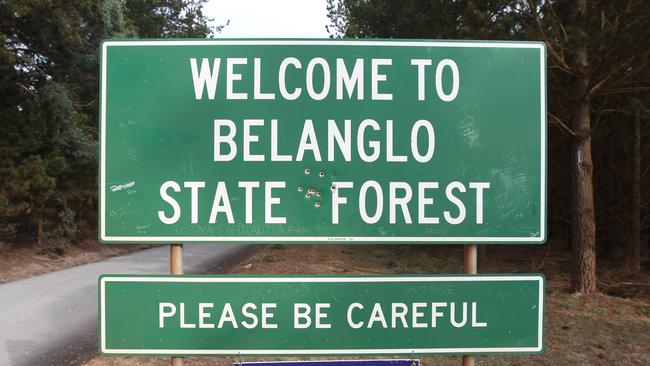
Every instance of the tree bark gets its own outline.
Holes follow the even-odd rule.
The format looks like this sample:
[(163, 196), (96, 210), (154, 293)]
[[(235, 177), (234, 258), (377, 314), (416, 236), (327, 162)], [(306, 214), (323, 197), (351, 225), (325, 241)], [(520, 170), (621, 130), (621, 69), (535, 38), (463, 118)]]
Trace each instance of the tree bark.
[(576, 43), (574, 51), (574, 78), (571, 91), (573, 98), (571, 122), (572, 128), (576, 136), (572, 147), (573, 161), (572, 187), (573, 191), (572, 200), (572, 223), (574, 270), (572, 280), (572, 287), (575, 292), (591, 294), (596, 292), (597, 288), (596, 261), (596, 233), (593, 191), (593, 169), (591, 143), (591, 124), (590, 115), (591, 101), (589, 93), (590, 80), (589, 75), (589, 62), (586, 41), (587, 36), (585, 23), (587, 6), (586, 0), (578, 0), (573, 3), (573, 18), (576, 34)]
[(43, 243), (43, 237), (44, 215), (42, 209), (41, 210), (38, 215), (37, 224), (37, 245), (39, 248), (42, 247)]
[(641, 124), (640, 112), (641, 108), (637, 105), (634, 121), (632, 141), (632, 193), (631, 208), (630, 237), (627, 245), (625, 266), (625, 270), (630, 273), (637, 274), (640, 270), (641, 225), (640, 221), (641, 213)]

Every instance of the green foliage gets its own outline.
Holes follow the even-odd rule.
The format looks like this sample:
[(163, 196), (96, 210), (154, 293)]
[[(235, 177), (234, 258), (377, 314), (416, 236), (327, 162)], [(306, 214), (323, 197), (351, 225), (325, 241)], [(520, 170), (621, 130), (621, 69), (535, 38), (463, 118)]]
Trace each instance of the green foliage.
[[(631, 202), (631, 129), (636, 111), (650, 105), (650, 1), (637, 0), (587, 1), (584, 15), (574, 11), (580, 0), (455, 0), (408, 0), (402, 1), (380, 0), (328, 0), (329, 33), (331, 37), (372, 38), (477, 39), (533, 40), (546, 42), (548, 53), (549, 147), (549, 204), (551, 235), (568, 243), (571, 239), (569, 224), (572, 215), (571, 200), (571, 146), (576, 140), (576, 131), (571, 131), (572, 107), (577, 100), (587, 97), (591, 105), (591, 130), (586, 132), (593, 137), (594, 173), (599, 245), (607, 251), (622, 247), (628, 236), (631, 206), (642, 205), (642, 229), (646, 234), (650, 226), (650, 171), (644, 169), (642, 202)], [(584, 75), (589, 79), (588, 95), (576, 95), (571, 82)], [(650, 118), (642, 113), (642, 146), (650, 146)], [(576, 53), (579, 43), (587, 47), (588, 67), (578, 67)], [(645, 148), (642, 157), (644, 167), (650, 157), (650, 149)]]
[(505, 9), (505, 1), (482, 1), (460, 0), (456, 1), (434, 0), (408, 0), (402, 1), (380, 0), (373, 1), (361, 0), (328, 0), (328, 14), (331, 24), (328, 29), (332, 37), (374, 38), (473, 39), (510, 39), (519, 37), (517, 18)]
[(12, 238), (21, 234), (36, 235), (37, 221), (43, 219), (45, 223), (43, 235), (44, 242), (56, 242), (57, 237), (75, 237), (80, 229), (96, 230), (96, 211), (99, 45), (102, 38), (119, 37), (206, 37), (217, 31), (208, 25), (209, 19), (202, 15), (203, 0), (192, 1), (188, 0), (6, 0), (0, 2), (0, 114), (0, 239)]
[(213, 35), (214, 30), (208, 25), (209, 19), (202, 14), (202, 6), (208, 0), (125, 0), (125, 12), (131, 26), (139, 38), (204, 38)]

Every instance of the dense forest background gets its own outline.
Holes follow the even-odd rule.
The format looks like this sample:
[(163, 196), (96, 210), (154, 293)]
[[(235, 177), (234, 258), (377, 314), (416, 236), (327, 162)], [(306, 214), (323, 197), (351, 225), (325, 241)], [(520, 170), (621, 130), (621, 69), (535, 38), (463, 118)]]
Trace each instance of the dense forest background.
[[(646, 265), (650, 229), (650, 2), (642, 0), (589, 1), (585, 0), (526, 1), (426, 0), (327, 0), (331, 37), (458, 39), (538, 40), (547, 43), (548, 56), (549, 144), (549, 246), (574, 253), (573, 290), (590, 293), (597, 290), (597, 263), (605, 262), (633, 275)], [(219, 33), (202, 13), (203, 0), (0, 0), (0, 121), (0, 240), (17, 244), (35, 241), (41, 246), (59, 248), (65, 243), (97, 235), (97, 140), (99, 45), (102, 38), (121, 37), (161, 38), (210, 37)]]
[(648, 163), (650, 131), (650, 2), (641, 0), (588, 1), (584, 0), (494, 0), (480, 1), (408, 0), (399, 2), (388, 0), (328, 0), (328, 10), (332, 25), (329, 30), (332, 37), (391, 38), (535, 40), (546, 42), (548, 59), (549, 235), (549, 245), (562, 245), (573, 253), (573, 268), (572, 287), (576, 292), (592, 293), (597, 291), (597, 258), (616, 264), (620, 272), (639, 273), (650, 233), (650, 167)]
[(168, 38), (205, 38), (213, 35), (220, 29), (208, 26), (209, 20), (202, 13), (203, 0), (9, 0), (0, 2), (0, 80), (0, 239), (17, 243), (36, 240), (39, 244), (60, 252), (66, 241), (79, 240), (87, 236), (97, 236), (97, 195), (99, 60), (99, 44), (102, 39), (114, 37)]

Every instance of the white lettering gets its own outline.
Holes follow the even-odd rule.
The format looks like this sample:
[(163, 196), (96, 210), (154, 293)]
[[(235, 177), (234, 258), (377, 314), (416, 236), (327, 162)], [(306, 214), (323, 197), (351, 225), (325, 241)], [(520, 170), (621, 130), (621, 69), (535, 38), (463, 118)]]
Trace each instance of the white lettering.
[[(444, 59), (438, 63), (436, 70), (435, 77), (436, 92), (441, 100), (447, 102), (453, 101), (456, 97), (458, 93), (459, 89), (459, 71), (457, 65), (453, 60), (449, 59)], [(452, 91), (448, 94), (445, 93), (442, 84), (442, 73), (447, 66), (451, 69), (452, 73)]]
[(287, 100), (294, 100), (298, 98), (301, 94), (301, 88), (295, 88), (293, 92), (288, 92), (286, 85), (286, 70), (289, 64), (295, 67), (293, 68), (300, 69), (301, 67), (301, 62), (296, 58), (292, 57), (288, 57), (282, 61), (279, 67), (279, 76), (278, 85), (281, 96)]
[(272, 190), (278, 188), (285, 188), (286, 184), (285, 182), (273, 181), (269, 181), (265, 183), (265, 224), (286, 224), (286, 217), (274, 217), (272, 213), (272, 206), (275, 205), (280, 204), (281, 199), (277, 197), (272, 197)]
[[(159, 328), (164, 328), (164, 319), (167, 318), (174, 316), (176, 312), (176, 307), (174, 304), (170, 303), (159, 303)], [(166, 309), (170, 309), (168, 311), (164, 310)]]
[(167, 217), (164, 211), (158, 211), (158, 216), (162, 223), (167, 224), (167, 225), (176, 223), (179, 219), (181, 214), (181, 209), (179, 204), (175, 199), (168, 195), (167, 191), (170, 187), (174, 192), (180, 192), (181, 189), (177, 182), (171, 181), (166, 181), (161, 185), (160, 190), (160, 195), (163, 200), (173, 207), (173, 213), (171, 217)]
[(254, 99), (259, 100), (271, 100), (275, 99), (275, 93), (265, 93), (261, 91), (261, 58), (254, 58)]
[(371, 96), (372, 100), (392, 100), (394, 96), (390, 93), (379, 93), (379, 82), (383, 82), (387, 80), (386, 74), (379, 74), (379, 66), (388, 66), (392, 65), (392, 59), (371, 59)]
[(202, 59), (200, 73), (198, 70), (196, 58), (191, 58), (190, 62), (193, 81), (195, 95), (195, 99), (199, 100), (202, 99), (203, 91), (207, 86), (208, 98), (211, 100), (215, 98), (217, 82), (221, 58), (214, 58), (213, 63), (213, 71), (210, 70), (209, 61), (206, 57)]
[(417, 66), (418, 82), (418, 101), (425, 101), (425, 66), (431, 66), (433, 61), (425, 59), (411, 59), (411, 65)]
[(355, 87), (357, 90), (357, 100), (363, 100), (364, 96), (363, 74), (364, 70), (363, 59), (356, 59), (351, 76), (348, 72), (344, 60), (338, 57), (336, 60), (336, 97), (339, 101), (343, 99), (343, 87), (345, 87), (348, 98), (352, 98)]
[(227, 222), (230, 224), (234, 223), (234, 219), (225, 183), (223, 181), (219, 181), (217, 184), (209, 221), (210, 224), (216, 223), (218, 213), (222, 212), (226, 214)]

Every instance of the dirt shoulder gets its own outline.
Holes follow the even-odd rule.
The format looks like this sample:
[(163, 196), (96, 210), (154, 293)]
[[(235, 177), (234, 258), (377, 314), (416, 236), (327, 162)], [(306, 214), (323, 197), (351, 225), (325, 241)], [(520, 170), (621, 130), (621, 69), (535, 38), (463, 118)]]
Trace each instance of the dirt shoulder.
[[(562, 253), (546, 253), (541, 249), (537, 249), (536, 260), (531, 262), (531, 249), (526, 248), (517, 250), (502, 247), (479, 252), (479, 273), (525, 273), (540, 272), (546, 274), (547, 286), (545, 332), (545, 352), (540, 355), (515, 355), (477, 356), (476, 365), (650, 365), (650, 303), (645, 292), (639, 292), (637, 297), (623, 298), (601, 294), (593, 296), (577, 296), (568, 292), (570, 257)], [(227, 272), (234, 274), (376, 274), (460, 273), (462, 269), (462, 247), (422, 246), (354, 246), (332, 245), (274, 245), (266, 246)], [(103, 357), (99, 356), (87, 362), (86, 366), (149, 365), (169, 365), (169, 357)], [(232, 358), (186, 358), (185, 365), (205, 366), (210, 365), (226, 366), (239, 361)], [(439, 357), (421, 357), (424, 365), (461, 365), (460, 356), (443, 356)], [(639, 280), (647, 287), (649, 274), (645, 272)], [(270, 358), (252, 358), (244, 361), (262, 361)]]
[(86, 240), (79, 243), (66, 245), (61, 254), (57, 255), (53, 252), (33, 244), (11, 245), (0, 241), (0, 283), (10, 282), (76, 266), (103, 260), (110, 257), (126, 254), (146, 248), (151, 247), (146, 245), (108, 245), (102, 244), (95, 240)]

